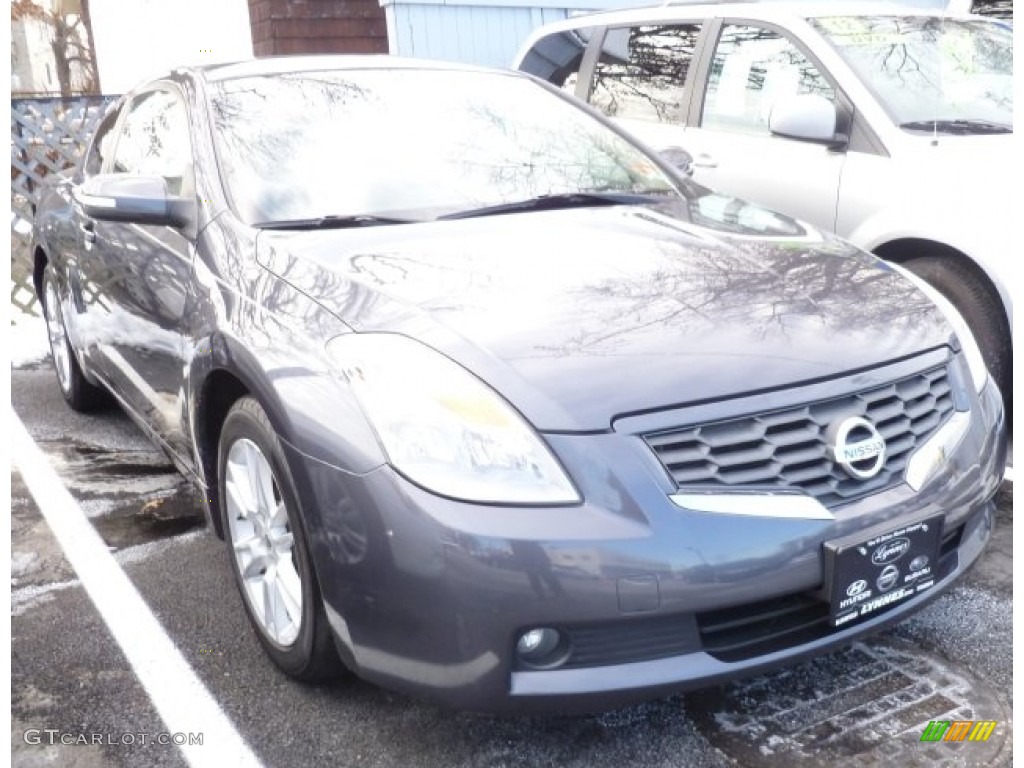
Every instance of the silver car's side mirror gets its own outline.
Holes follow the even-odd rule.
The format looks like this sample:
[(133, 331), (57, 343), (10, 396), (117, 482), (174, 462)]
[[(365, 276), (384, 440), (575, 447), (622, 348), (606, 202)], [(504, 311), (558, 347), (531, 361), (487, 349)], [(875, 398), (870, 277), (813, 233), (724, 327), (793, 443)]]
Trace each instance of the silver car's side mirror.
[(769, 117), (769, 128), (772, 134), (802, 140), (824, 142), (832, 142), (837, 140), (836, 132), (837, 112), (834, 103), (817, 94), (802, 94), (781, 98), (773, 104)]
[(101, 174), (88, 179), (75, 191), (75, 199), (82, 207), (86, 215), (98, 220), (184, 228), (196, 218), (196, 204), (194, 200), (168, 195), (166, 182), (163, 177), (128, 174)]
[(691, 154), (683, 148), (676, 146), (671, 146), (661, 149), (658, 153), (659, 157), (676, 170), (687, 177), (693, 176), (693, 158)]

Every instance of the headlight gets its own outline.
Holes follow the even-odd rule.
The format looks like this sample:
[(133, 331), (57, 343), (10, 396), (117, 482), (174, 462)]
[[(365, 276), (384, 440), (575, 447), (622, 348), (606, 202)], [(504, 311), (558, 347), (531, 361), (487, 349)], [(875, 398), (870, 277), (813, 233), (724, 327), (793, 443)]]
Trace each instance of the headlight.
[(461, 366), (414, 340), (396, 334), (352, 333), (332, 339), (327, 346), (332, 359), (351, 386), (377, 434), (392, 466), (412, 481), (437, 494), (477, 502), (523, 504), (566, 504), (580, 502), (577, 492), (544, 442), (514, 409), (493, 390)]
[(976, 391), (981, 392), (988, 379), (988, 370), (980, 349), (968, 325), (959, 312), (949, 300), (935, 288), (907, 269), (898, 265), (889, 263), (888, 265), (912, 282), (934, 303), (938, 306), (954, 330), (966, 359)]

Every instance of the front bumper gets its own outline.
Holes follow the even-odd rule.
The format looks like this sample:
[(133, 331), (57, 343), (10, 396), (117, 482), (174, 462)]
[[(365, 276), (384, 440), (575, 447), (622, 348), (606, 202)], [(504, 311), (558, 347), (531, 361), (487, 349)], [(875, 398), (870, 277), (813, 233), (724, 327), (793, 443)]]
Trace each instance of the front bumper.
[[(285, 447), (307, 516), (315, 564), (328, 616), (344, 659), (360, 676), (383, 686), (438, 700), (462, 709), (486, 711), (594, 711), (748, 675), (829, 650), (900, 621), (946, 590), (976, 560), (993, 529), (994, 497), (1004, 472), (1006, 449), (1000, 393), (991, 384), (972, 405), (971, 425), (945, 457), (945, 464), (917, 493), (904, 484), (837, 508), (831, 520), (792, 519), (696, 512), (672, 504), (664, 478), (647, 450), (625, 435), (546, 436), (583, 492), (583, 505), (557, 508), (507, 508), (456, 502), (428, 494), (385, 466), (363, 475), (351, 475)], [(936, 586), (861, 623), (834, 630), (821, 621), (828, 608), (818, 596), (823, 580), (822, 542), (882, 524), (896, 525), (927, 512), (944, 512), (944, 541)], [(533, 627), (555, 627), (573, 638), (573, 653), (563, 667), (528, 670), (513, 651), (520, 632)]]

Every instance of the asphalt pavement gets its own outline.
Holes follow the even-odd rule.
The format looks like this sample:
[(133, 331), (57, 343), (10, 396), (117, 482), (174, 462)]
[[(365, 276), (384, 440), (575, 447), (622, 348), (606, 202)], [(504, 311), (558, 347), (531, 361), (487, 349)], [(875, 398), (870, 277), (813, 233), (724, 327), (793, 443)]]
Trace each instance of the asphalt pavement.
[[(224, 544), (204, 528), (197, 495), (115, 406), (89, 417), (73, 413), (64, 405), (48, 362), (41, 360), (12, 371), (12, 402), (15, 410), (160, 623), (232, 723), (265, 766), (515, 766), (777, 766), (848, 765), (853, 766), (1010, 765), (1012, 757), (1012, 484), (1003, 484), (994, 535), (980, 561), (955, 588), (899, 627), (824, 657), (770, 675), (595, 716), (577, 717), (502, 718), (453, 712), (348, 678), (330, 687), (297, 685), (276, 671), (262, 651), (242, 611)], [(168, 729), (62, 553), (17, 471), (12, 470), (12, 759), (14, 766), (184, 766), (178, 747), (156, 741)], [(987, 743), (921, 743), (920, 736), (928, 720), (995, 720), (998, 725)]]

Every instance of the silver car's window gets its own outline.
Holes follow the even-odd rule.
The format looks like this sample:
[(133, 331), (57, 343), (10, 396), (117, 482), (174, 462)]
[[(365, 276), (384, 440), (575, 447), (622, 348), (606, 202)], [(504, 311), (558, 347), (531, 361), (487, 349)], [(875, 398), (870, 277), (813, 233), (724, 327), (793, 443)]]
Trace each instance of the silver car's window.
[(173, 195), (187, 195), (194, 189), (193, 174), (193, 162), (186, 109), (180, 99), (167, 90), (155, 90), (137, 97), (132, 103), (115, 151), (113, 172), (163, 176), (167, 184), (168, 192)]
[(221, 167), (237, 213), (248, 223), (318, 217), (395, 214), (424, 218), (551, 195), (585, 192), (666, 192), (675, 188), (649, 157), (577, 106), (526, 77), (466, 71), (385, 69), (316, 72), (243, 78), (211, 83), (211, 111)]
[(589, 101), (607, 116), (663, 123), (681, 123), (684, 118), (684, 87), (701, 29), (700, 23), (612, 28), (607, 31), (595, 69)]
[(593, 28), (582, 28), (552, 33), (541, 38), (531, 47), (519, 66), (520, 70), (545, 80), (570, 93), (575, 92), (584, 53), (593, 33)]
[(1009, 127), (1013, 125), (1013, 78), (1012, 33), (999, 22), (910, 16), (844, 17), (818, 18), (812, 22), (858, 74), (868, 88), (872, 90), (898, 125), (911, 124), (921, 121), (985, 121)]
[(800, 94), (818, 94), (834, 102), (835, 96), (833, 88), (813, 63), (787, 39), (773, 30), (752, 26), (726, 25), (723, 29), (714, 54), (705, 97), (701, 125), (705, 128), (763, 135), (769, 135), (768, 118), (775, 100)]

